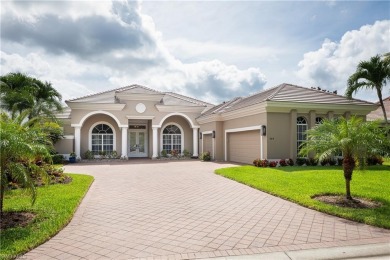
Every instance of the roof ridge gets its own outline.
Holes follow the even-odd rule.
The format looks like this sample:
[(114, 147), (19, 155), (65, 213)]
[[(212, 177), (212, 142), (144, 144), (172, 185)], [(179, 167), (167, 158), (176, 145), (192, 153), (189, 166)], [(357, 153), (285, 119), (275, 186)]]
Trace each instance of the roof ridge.
[(133, 86), (135, 85), (131, 85), (129, 86), (121, 87), (99, 92), (86, 95), (79, 97), (66, 100), (67, 101), (74, 101), (76, 100), (85, 98), (94, 96), (107, 93), (114, 91), (119, 91), (117, 90), (128, 88), (128, 89), (132, 87)]
[(275, 96), (276, 96), (277, 93), (286, 86), (286, 83), (283, 83), (274, 87), (267, 90), (270, 90), (274, 88), (275, 89), (276, 89), (272, 94), (265, 99), (266, 101), (271, 99)]
[(215, 106), (213, 104), (196, 99), (191, 97), (176, 93), (172, 92), (168, 91), (170, 92), (164, 92), (164, 93), (175, 97), (183, 100), (191, 102), (195, 104), (202, 105), (211, 105)]

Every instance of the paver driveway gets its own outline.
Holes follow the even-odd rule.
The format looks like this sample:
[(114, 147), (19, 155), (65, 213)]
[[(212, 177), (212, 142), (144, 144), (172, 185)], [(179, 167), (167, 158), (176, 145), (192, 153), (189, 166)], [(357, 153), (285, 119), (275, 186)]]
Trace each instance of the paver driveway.
[(270, 252), (338, 246), (390, 242), (390, 231), (352, 222), (311, 210), (213, 174), (214, 169), (229, 166), (229, 164), (206, 163), (197, 161), (170, 161), (132, 160), (124, 163), (88, 165), (82, 163), (66, 166), (66, 172), (88, 173), (94, 176), (95, 180), (70, 224), (52, 239), (23, 256), (23, 259), (98, 259), (102, 258), (121, 259), (141, 258), (168, 259), (206, 258), (218, 256), (241, 255)]

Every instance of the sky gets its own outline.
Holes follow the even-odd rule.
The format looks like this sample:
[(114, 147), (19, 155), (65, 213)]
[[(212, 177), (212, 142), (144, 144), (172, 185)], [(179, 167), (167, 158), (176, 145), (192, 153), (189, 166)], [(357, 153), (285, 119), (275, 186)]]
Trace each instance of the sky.
[[(246, 96), (283, 83), (288, 83), (308, 87), (318, 87), (344, 94), (348, 77), (354, 72), (359, 62), (390, 51), (390, 1), (125, 1), (83, 1), (7, 1), (1, 0), (1, 40), (0, 45), (1, 75), (13, 72), (21, 72), (51, 83), (62, 95), (64, 100), (135, 84), (139, 84), (160, 91), (171, 91), (216, 104), (238, 96)], [(362, 91), (353, 97), (376, 102), (378, 97), (371, 91)], [(388, 83), (383, 90), (383, 96), (390, 96), (390, 88)]]

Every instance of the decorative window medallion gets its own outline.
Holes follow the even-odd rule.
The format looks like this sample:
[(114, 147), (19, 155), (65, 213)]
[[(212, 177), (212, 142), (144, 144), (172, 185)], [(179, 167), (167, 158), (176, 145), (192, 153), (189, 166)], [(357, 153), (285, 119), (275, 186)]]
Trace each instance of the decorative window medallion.
[(138, 103), (136, 106), (136, 110), (138, 113), (142, 113), (146, 111), (146, 106), (142, 103)]

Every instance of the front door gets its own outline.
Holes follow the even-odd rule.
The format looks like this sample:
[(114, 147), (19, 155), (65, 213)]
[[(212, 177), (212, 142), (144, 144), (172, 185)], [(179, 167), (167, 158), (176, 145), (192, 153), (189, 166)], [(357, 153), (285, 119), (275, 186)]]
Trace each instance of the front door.
[(146, 130), (130, 130), (129, 135), (129, 148), (128, 153), (129, 151), (128, 157), (147, 157), (147, 141)]

